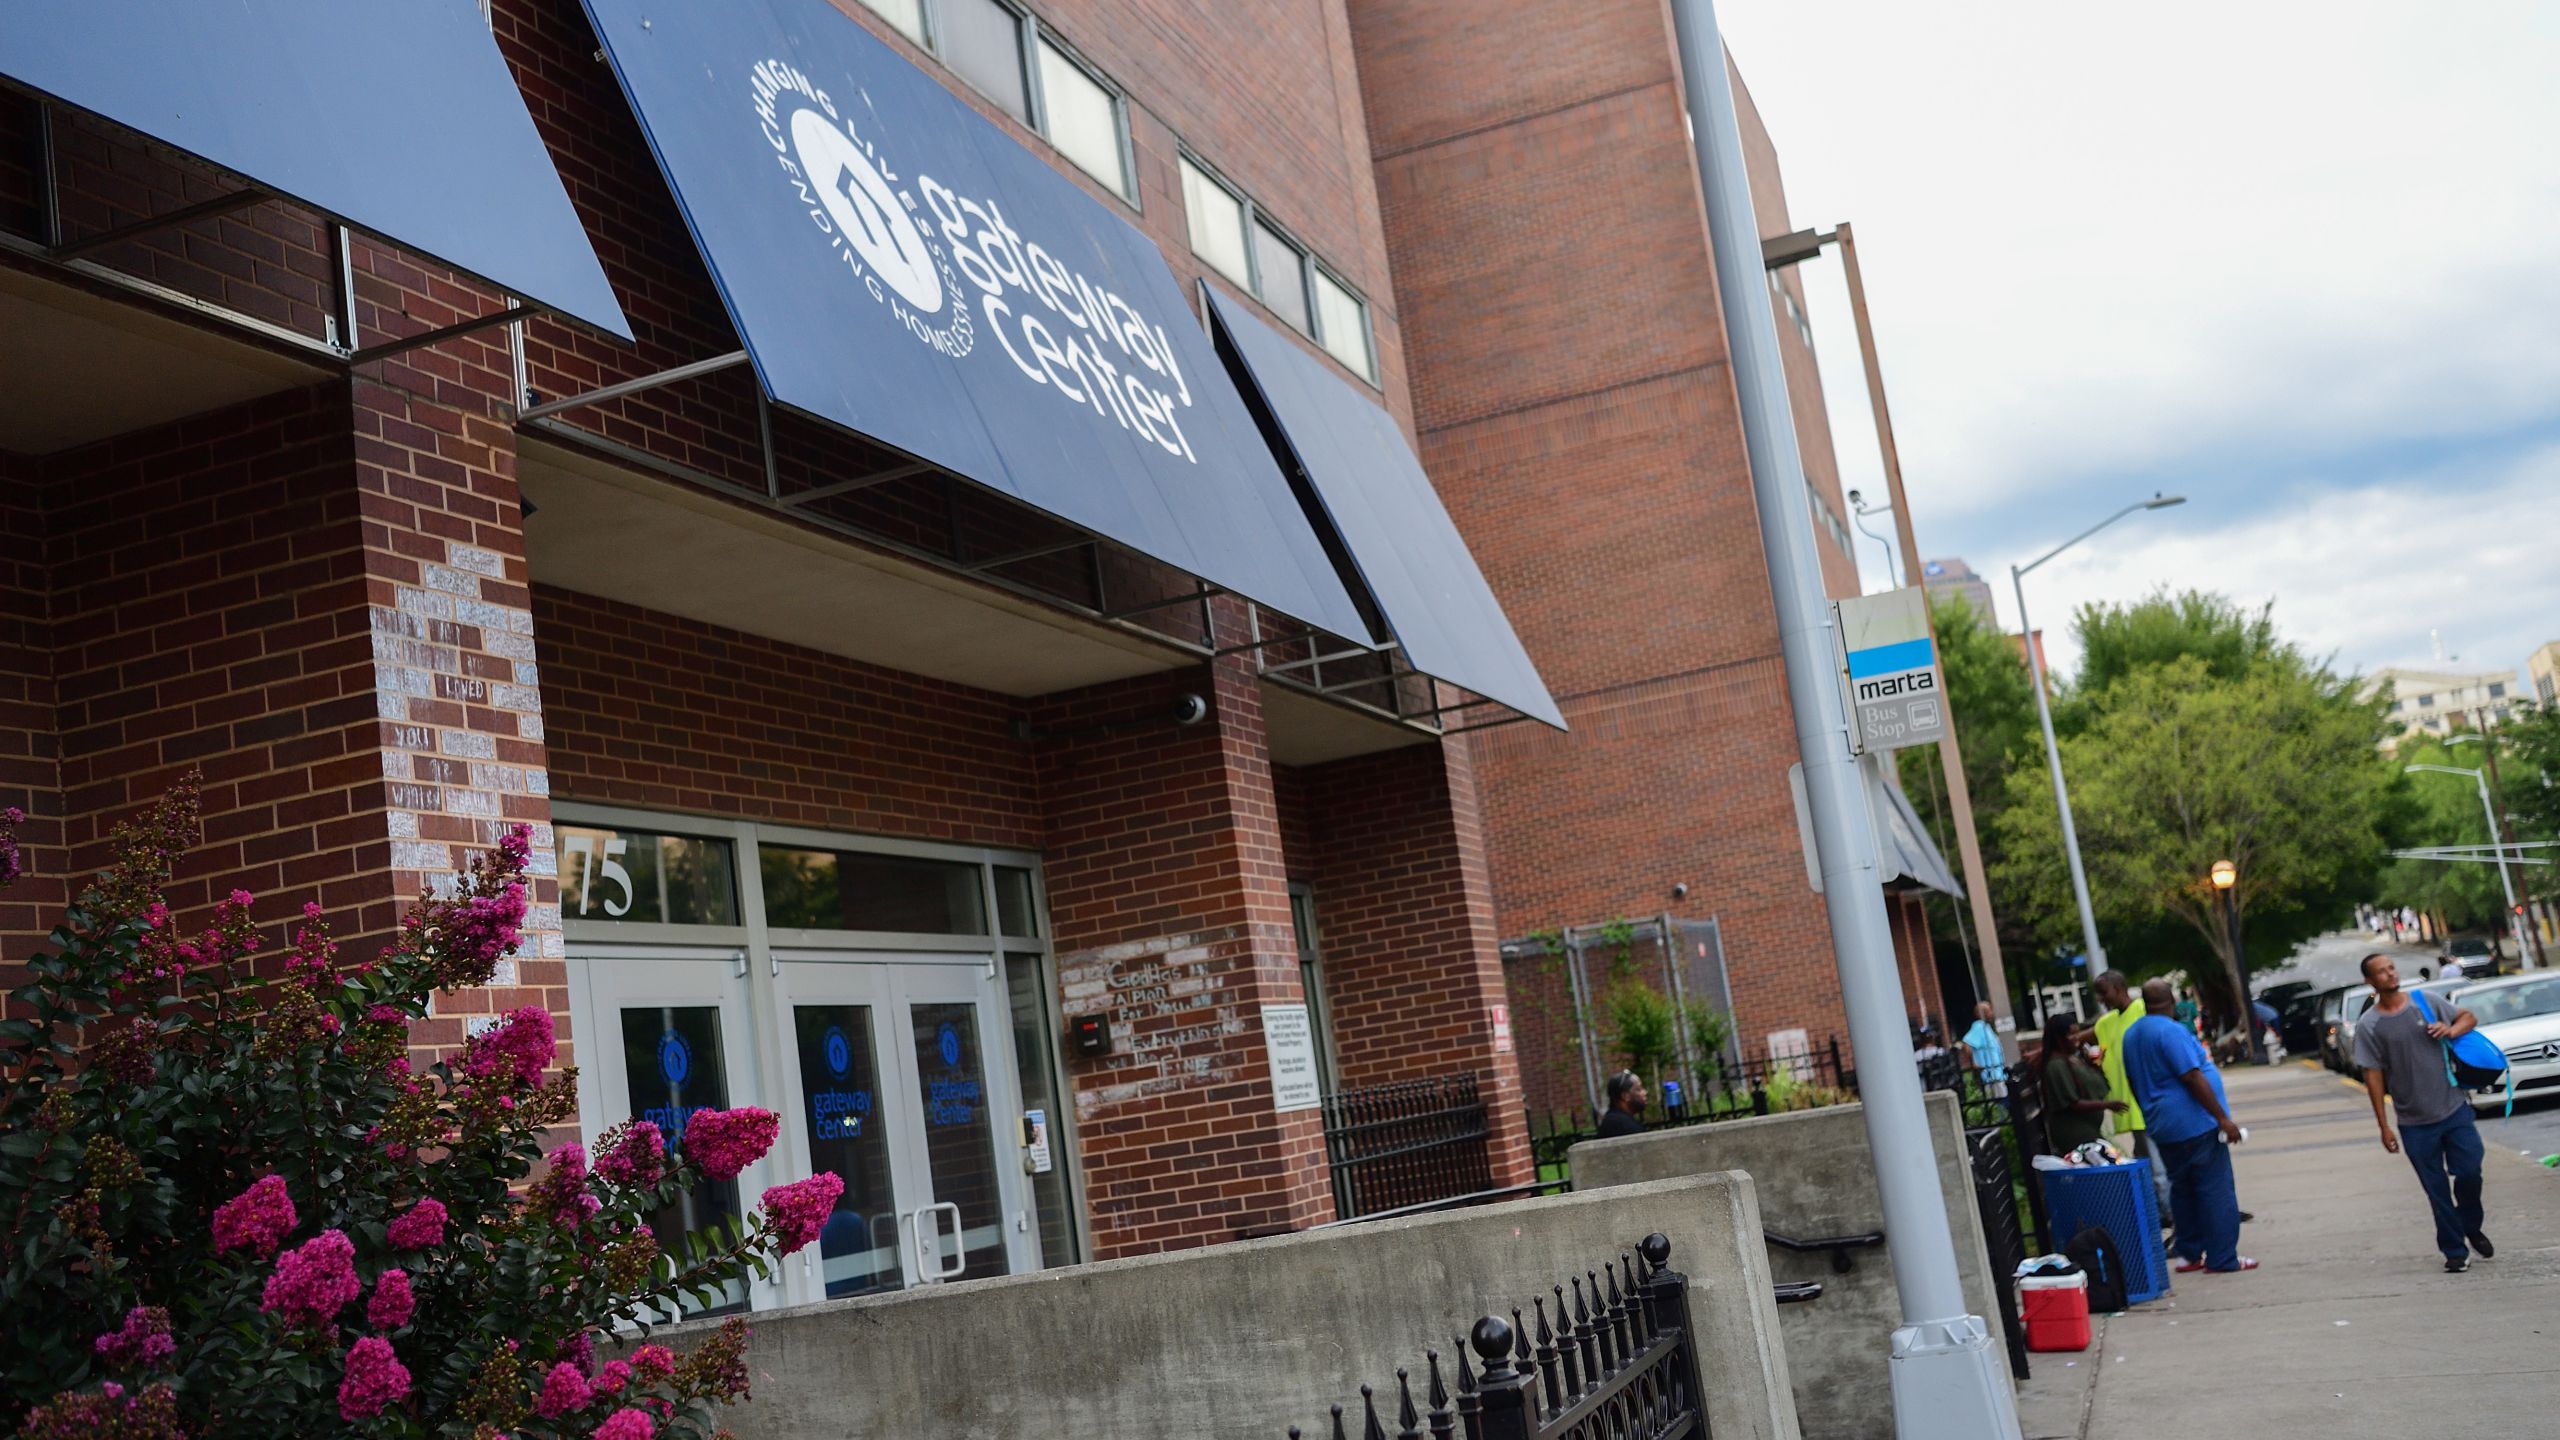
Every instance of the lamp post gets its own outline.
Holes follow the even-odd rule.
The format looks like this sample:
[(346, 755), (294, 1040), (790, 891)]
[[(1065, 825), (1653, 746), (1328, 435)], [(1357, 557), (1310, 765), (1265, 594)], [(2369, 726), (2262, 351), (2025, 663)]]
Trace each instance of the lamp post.
[(1888, 580), (1898, 588), (1904, 583), (1892, 544), (1863, 525), (1864, 518), (1873, 514), (1888, 513), (1894, 508), (1890, 505), (1868, 505), (1858, 490), (1852, 489), (1847, 492), (1846, 497), (1852, 508), (1853, 520), (1860, 532), (1878, 543), (1888, 557)]
[[(2531, 892), (2528, 884), (2525, 901), (2520, 903), (2510, 894), (2509, 907), (2519, 938), (2518, 967), (2549, 968), (2538, 927), (2523, 914), (2523, 906), (2531, 903)], [(2448, 739), (2447, 748), (2463, 743), (2478, 743), (2482, 745), (2487, 782), (2493, 794), (2500, 792), (2502, 784), (2498, 775), (2495, 744), (2486, 737), (2486, 716), (2476, 708), (2473, 712), (2475, 731)], [(2505, 847), (2513, 845), (2512, 829), (2501, 807), (2492, 817), (2491, 841), (2499, 847), (2502, 876), (2505, 868)]]
[(2125, 507), (2023, 566), (2011, 566), (2021, 628), (2021, 642), (2027, 650), (2041, 731), (2048, 760), (2051, 783), (2057, 803), (2068, 867), (2083, 931), (2089, 974), (2094, 977), (2108, 968), (2096, 926), (2053, 726), (2042, 657), (2025, 605), (2023, 577), (2104, 528), (2138, 511), (2163, 509), (2185, 503), (2185, 497), (2156, 496)]
[(2265, 1042), (2258, 1025), (2248, 980), (2248, 970), (2242, 946), (2241, 931), (2236, 903), (2237, 867), (2231, 860), (2216, 860), (2209, 869), (2211, 882), (2218, 895), (2238, 982), (2238, 1001), (2245, 1035), (2249, 1037), (2253, 1059), (2261, 1065), (2267, 1062)]
[(2530, 952), (2523, 934), (2505, 848), (2501, 842), (2499, 825), (2484, 770), (2423, 763), (2411, 763), (2404, 767), (2408, 770), (2469, 776), (2475, 781), (2488, 825), (2491, 846), (2498, 856), (2497, 862), (2511, 935), (2517, 946), (2519, 968), (2523, 967)]

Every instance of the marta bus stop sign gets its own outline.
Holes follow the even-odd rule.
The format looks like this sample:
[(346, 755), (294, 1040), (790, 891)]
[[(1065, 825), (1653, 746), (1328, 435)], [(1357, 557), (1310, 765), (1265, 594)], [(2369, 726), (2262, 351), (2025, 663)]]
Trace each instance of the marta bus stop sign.
[(1838, 601), (1834, 606), (1842, 648), (1844, 679), (1858, 753), (1881, 752), (1942, 740), (1946, 732), (1945, 689), (1928, 623), (1925, 592), (1918, 586)]

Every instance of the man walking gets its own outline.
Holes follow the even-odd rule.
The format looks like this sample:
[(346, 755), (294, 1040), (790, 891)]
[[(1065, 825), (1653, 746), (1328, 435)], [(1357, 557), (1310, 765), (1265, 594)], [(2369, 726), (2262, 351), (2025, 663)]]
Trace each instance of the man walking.
[[(2494, 1257), (2494, 1247), (2482, 1231), (2485, 1215), (2482, 1194), (2483, 1145), (2467, 1097), (2451, 1080), (2445, 1044), (2473, 1030), (2477, 1020), (2468, 1009), (2453, 1007), (2450, 1019), (2444, 1018), (2447, 1002), (2436, 1001), (2432, 1018), (2402, 987), (2394, 960), (2378, 952), (2362, 960), (2363, 979), (2374, 988), (2374, 1004), (2359, 1023), (2354, 1046), (2386, 1151), (2405, 1154), (2415, 1169), (2434, 1215), (2437, 1245), (2448, 1273), (2466, 1272), (2472, 1251), (2484, 1259)], [(2386, 1090), (2400, 1124), (2397, 1136), (2384, 1105)]]
[(2007, 1095), (2005, 1056), (2003, 1043), (1994, 1023), (1994, 1008), (1989, 1001), (1977, 1002), (1973, 1023), (1962, 1037), (1962, 1043), (1986, 1095), (1991, 1098), (2004, 1099)]
[(1621, 1071), (1610, 1076), (1606, 1083), (1607, 1108), (1596, 1128), (1597, 1137), (1603, 1139), (1644, 1133), (1645, 1125), (1641, 1116), (1648, 1097), (1642, 1080), (1631, 1071)]
[(2171, 1196), (2165, 1166), (2150, 1146), (2144, 1113), (2126, 1078), (2123, 1056), (2123, 1038), (2127, 1029), (2147, 1013), (2143, 1000), (2133, 995), (2122, 972), (2112, 969), (2100, 974), (2092, 984), (2097, 997), (2109, 1010), (2092, 1024), (2089, 1033), (2102, 1048), (2100, 1064), (2108, 1084), (2108, 1098), (2123, 1103), (2111, 1119), (2114, 1132), (2135, 1157), (2150, 1159), (2156, 1206), (2164, 1221), (2172, 1214)]
[(2255, 1269), (2259, 1262), (2237, 1252), (2240, 1217), (2229, 1147), (2243, 1139), (2241, 1129), (2229, 1114), (2220, 1075), (2195, 1034), (2173, 1017), (2174, 999), (2167, 982), (2155, 978), (2144, 985), (2145, 1015), (2126, 1029), (2123, 1042), (2125, 1075), (2144, 1111), (2151, 1144), (2169, 1170), (2178, 1273), (2206, 1270), (2224, 1273)]

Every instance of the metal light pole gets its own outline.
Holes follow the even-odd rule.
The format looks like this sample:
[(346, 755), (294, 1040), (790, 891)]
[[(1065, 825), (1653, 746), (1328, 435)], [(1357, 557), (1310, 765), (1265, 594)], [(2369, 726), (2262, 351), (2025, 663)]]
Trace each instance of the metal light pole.
[(2233, 861), (2217, 860), (2210, 867), (2210, 880), (2218, 894), (2238, 980), (2240, 1009), (2244, 1035), (2249, 1037), (2253, 1059), (2260, 1064), (2267, 1063), (2267, 1052), (2256, 1015), (2249, 982), (2236, 901), (2237, 868)]
[(1858, 491), (1849, 490), (1846, 497), (1852, 507), (1853, 521), (1860, 532), (1878, 543), (1888, 557), (1888, 580), (1897, 587), (1906, 583), (1899, 567), (1892, 545), (1881, 536), (1866, 528), (1862, 521), (1869, 515), (1890, 512), (1894, 507), (1890, 505), (1867, 505)]
[(1850, 742), (1850, 717), (1837, 666), (1834, 623), (1822, 583), (1733, 98), (1712, 0), (1673, 0), (1672, 14), (1725, 327), (1813, 831), (1848, 1024), (1858, 1054), (1864, 1115), (1900, 1306), (1901, 1325), (1891, 1334), (1889, 1355), (1898, 1434), (1904, 1440), (2014, 1440), (2021, 1435), (2010, 1382), (1981, 1317), (1967, 1313), (1917, 1069), (1908, 1059), (1907, 1034), (1872, 819)]
[[(1881, 464), (1894, 516), (1903, 576), (1924, 574), (1901, 469), (1852, 226), (1844, 220), (1827, 233), (1807, 230), (1762, 241), (1763, 264), (1773, 270), (1797, 264), (1836, 243), (1860, 349)], [(2012, 998), (1979, 841), (1957, 727), (1950, 725), (1937, 747), (1947, 791), (1984, 985), (1995, 1008), (1995, 1029), (2001, 1033), (2005, 1058), (2015, 1059), (2018, 1049)], [(1929, 615), (1932, 642), (1936, 640), (1934, 610)]]
[(2161, 509), (2185, 503), (2185, 496), (2169, 497), (2156, 494), (2152, 499), (2125, 507), (2022, 567), (2011, 566), (2021, 628), (2021, 642), (2027, 651), (2040, 724), (2058, 810), (2070, 876), (2084, 934), (2087, 973), (2093, 979), (2107, 968), (2092, 908), (2052, 720), (2043, 661), (2027, 611), (2023, 587), (2024, 576), (2113, 523), (2139, 511)]
[[(2519, 937), (2519, 968), (2549, 968), (2538, 927), (2520, 911), (2532, 904), (2531, 888), (2528, 884), (2522, 902), (2510, 895), (2510, 909)], [(2474, 733), (2453, 737), (2446, 746), (2462, 743), (2479, 743), (2483, 746), (2484, 765), (2492, 795), (2502, 793), (2502, 783), (2498, 774), (2495, 743), (2487, 737), (2486, 716), (2478, 709), (2473, 710)], [(2512, 830), (2502, 806), (2492, 817), (2492, 843), (2501, 847), (2501, 856), (2513, 845)], [(2530, 953), (2524, 947), (2529, 941)]]
[(2489, 827), (2490, 846), (2495, 853), (2506, 906), (2506, 914), (2511, 936), (2517, 944), (2519, 969), (2523, 968), (2530, 953), (2523, 935), (2506, 850), (2500, 839), (2500, 828), (2484, 771), (2480, 769), (2446, 766), (2427, 763), (2410, 763), (2404, 769), (2469, 776), (2474, 779)]

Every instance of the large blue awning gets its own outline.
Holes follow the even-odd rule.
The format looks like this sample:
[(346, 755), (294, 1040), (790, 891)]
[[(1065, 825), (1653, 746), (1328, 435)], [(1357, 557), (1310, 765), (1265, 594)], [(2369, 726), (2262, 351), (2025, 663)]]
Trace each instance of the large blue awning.
[(1211, 312), (1239, 362), (1237, 381), (1258, 393), (1412, 667), (1562, 729), (1562, 717), (1392, 415), (1306, 350), (1211, 288)]
[(628, 326), (482, 14), (472, 0), (11, 0), (0, 28), (0, 75), (61, 103), (94, 113), (242, 177), (262, 189), (626, 339)]
[(766, 392), (775, 402), (845, 428), (1311, 624), (1364, 643), (1372, 637), (1152, 240), (823, 0), (585, 0), (587, 9)]

